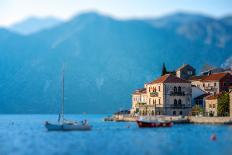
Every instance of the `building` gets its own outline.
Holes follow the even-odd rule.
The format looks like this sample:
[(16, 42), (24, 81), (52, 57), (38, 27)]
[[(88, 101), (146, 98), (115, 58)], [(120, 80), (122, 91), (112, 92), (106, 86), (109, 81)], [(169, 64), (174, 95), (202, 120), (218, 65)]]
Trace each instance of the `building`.
[(196, 70), (191, 66), (189, 64), (185, 64), (183, 65), (179, 68), (176, 70), (176, 76), (183, 79), (188, 79), (196, 74)]
[(208, 93), (213, 94), (217, 94), (223, 91), (227, 91), (228, 93), (230, 85), (232, 85), (232, 75), (229, 73), (217, 73), (215, 74), (211, 74), (207, 76), (195, 76), (190, 78), (191, 83), (196, 86), (200, 88)]
[[(140, 89), (132, 94), (132, 113), (138, 113), (144, 115), (188, 115), (191, 109), (191, 98), (192, 94), (191, 83), (188, 81), (177, 77), (171, 74), (166, 74), (153, 81), (149, 83), (145, 84), (145, 86), (146, 92), (144, 89)], [(147, 99), (142, 101), (142, 97)]]
[(203, 94), (194, 98), (194, 105), (197, 105), (204, 109), (205, 109), (205, 104), (206, 106), (205, 101), (207, 96), (208, 98), (209, 94)]
[(194, 85), (192, 85), (192, 106), (196, 105), (194, 104), (200, 105), (203, 109), (204, 105), (204, 101), (203, 100), (205, 96), (209, 95), (209, 94), (205, 92), (205, 91)]
[(232, 91), (231, 89), (229, 93), (230, 97), (230, 117), (232, 117)]
[(208, 116), (217, 116), (217, 111), (218, 99), (219, 95), (211, 95), (207, 97), (206, 96), (205, 103), (205, 111)]
[(147, 97), (146, 88), (140, 88), (142, 89), (137, 89), (132, 95), (132, 106), (131, 113), (134, 114), (136, 113), (142, 115), (147, 115)]

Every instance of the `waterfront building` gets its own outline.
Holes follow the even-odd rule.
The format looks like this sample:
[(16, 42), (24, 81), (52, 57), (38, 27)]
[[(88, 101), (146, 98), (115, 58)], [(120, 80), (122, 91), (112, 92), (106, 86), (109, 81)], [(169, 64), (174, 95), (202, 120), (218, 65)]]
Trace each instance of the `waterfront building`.
[(191, 83), (196, 86), (207, 92), (207, 93), (214, 94), (214, 95), (224, 91), (229, 91), (229, 87), (232, 83), (232, 75), (229, 73), (225, 72), (221, 73), (211, 74), (207, 76), (195, 76), (190, 78)]
[(132, 95), (132, 107), (131, 112), (132, 114), (147, 115), (147, 97), (146, 88), (143, 88), (139, 89), (135, 90), (135, 91)]
[(200, 88), (194, 85), (190, 86), (192, 87), (192, 106), (197, 105), (198, 105), (203, 108), (205, 104), (204, 103), (204, 97), (208, 96), (209, 94)]
[[(191, 109), (191, 98), (192, 94), (191, 83), (188, 81), (175, 76), (171, 74), (166, 74), (151, 82), (146, 84), (144, 89), (139, 89), (133, 93), (132, 98), (132, 111), (131, 109), (132, 115), (136, 113), (142, 115), (188, 115)], [(142, 100), (142, 98), (144, 99), (145, 98), (147, 100)]]
[(218, 99), (219, 95), (211, 95), (207, 97), (206, 96), (205, 103), (205, 111), (208, 116), (217, 116), (217, 111)]
[[(230, 110), (230, 117), (232, 117), (232, 91), (231, 89), (229, 93), (230, 99), (230, 106), (229, 104)], [(231, 87), (230, 86), (230, 88), (231, 88)]]
[(180, 78), (188, 80), (186, 79), (188, 79), (196, 74), (196, 72), (195, 68), (194, 68), (188, 64), (185, 64), (183, 65), (179, 68), (176, 70), (176, 76)]

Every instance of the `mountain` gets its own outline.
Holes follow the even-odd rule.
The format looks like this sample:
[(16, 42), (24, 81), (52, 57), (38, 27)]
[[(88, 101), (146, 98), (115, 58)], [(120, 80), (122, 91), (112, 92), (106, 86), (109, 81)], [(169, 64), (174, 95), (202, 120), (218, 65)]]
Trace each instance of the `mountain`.
[(196, 41), (221, 48), (223, 48), (227, 46), (231, 46), (230, 44), (232, 39), (231, 34), (232, 34), (230, 18), (229, 16), (221, 19), (217, 19), (210, 17), (197, 14), (189, 14), (178, 12), (180, 13), (177, 13), (165, 16), (158, 19), (146, 19), (145, 21), (156, 27), (163, 28), (173, 31), (191, 41)]
[[(68, 113), (111, 113), (116, 111), (120, 108), (129, 108), (131, 105), (131, 93), (137, 88), (143, 87), (143, 84), (155, 78), (160, 75), (162, 63), (165, 62), (168, 69), (173, 70), (187, 62), (198, 69), (204, 64), (211, 64), (215, 66), (221, 65), (227, 58), (231, 56), (232, 43), (230, 39), (226, 42), (224, 46), (218, 46), (214, 43), (210, 44), (204, 42), (200, 35), (194, 39), (190, 39), (177, 31), (178, 27), (185, 25), (182, 18), (176, 20), (181, 20), (177, 26), (165, 26), (157, 27), (146, 19), (142, 20), (119, 20), (91, 12), (76, 16), (71, 20), (50, 29), (47, 29), (27, 36), (23, 36), (4, 31), (6, 38), (0, 36), (0, 74), (0, 100), (1, 104), (0, 113), (57, 113), (59, 108), (60, 98), (60, 86), (61, 70), (63, 63), (65, 67), (65, 111)], [(190, 20), (190, 22), (201, 23), (204, 17), (198, 19)], [(221, 20), (208, 17), (211, 21), (217, 22), (221, 24)], [(212, 36), (217, 39), (220, 35), (213, 31)], [(222, 24), (223, 29), (231, 30), (231, 27)], [(198, 29), (202, 28), (202, 32), (206, 29), (203, 24)], [(231, 31), (227, 31), (229, 36), (232, 36)]]
[(10, 26), (9, 30), (10, 30), (17, 33), (24, 35), (28, 35), (34, 33), (35, 33), (42, 30), (51, 28), (58, 25), (62, 23), (63, 22), (59, 19), (52, 17), (41, 18), (35, 17), (31, 17), (29, 18), (24, 20), (20, 22), (14, 24)]

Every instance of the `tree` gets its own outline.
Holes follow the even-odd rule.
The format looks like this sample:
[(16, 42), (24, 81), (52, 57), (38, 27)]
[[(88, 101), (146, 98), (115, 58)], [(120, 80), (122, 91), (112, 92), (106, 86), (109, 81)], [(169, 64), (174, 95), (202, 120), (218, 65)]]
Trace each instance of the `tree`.
[(165, 63), (163, 63), (161, 76), (162, 76), (168, 73), (166, 68)]
[(219, 116), (229, 116), (229, 94), (227, 93), (222, 93), (218, 98), (217, 114)]
[(204, 113), (204, 109), (198, 105), (196, 103), (196, 105), (192, 107), (192, 111), (191, 112), (193, 116), (197, 115), (201, 115), (199, 114), (203, 115)]

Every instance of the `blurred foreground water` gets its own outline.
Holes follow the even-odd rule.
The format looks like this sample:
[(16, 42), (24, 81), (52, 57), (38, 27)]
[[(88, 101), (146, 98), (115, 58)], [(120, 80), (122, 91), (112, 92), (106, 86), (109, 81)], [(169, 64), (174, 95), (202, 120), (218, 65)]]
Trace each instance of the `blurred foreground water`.
[[(82, 132), (78, 131), (60, 132), (48, 132), (44, 127), (44, 120), (57, 121), (57, 115), (0, 115), (0, 155), (83, 155), (87, 155), (91, 154), (96, 155), (166, 155), (164, 154), (173, 155), (206, 155), (232, 155), (232, 126), (222, 125), (195, 125), (191, 124), (181, 125), (175, 125), (171, 128), (159, 128), (139, 129), (134, 122), (104, 122), (103, 119), (107, 115), (66, 115), (66, 118), (74, 119), (75, 120), (88, 119), (89, 123), (93, 125), (93, 130)], [(217, 138), (215, 142), (210, 139), (212, 134), (216, 134)]]

